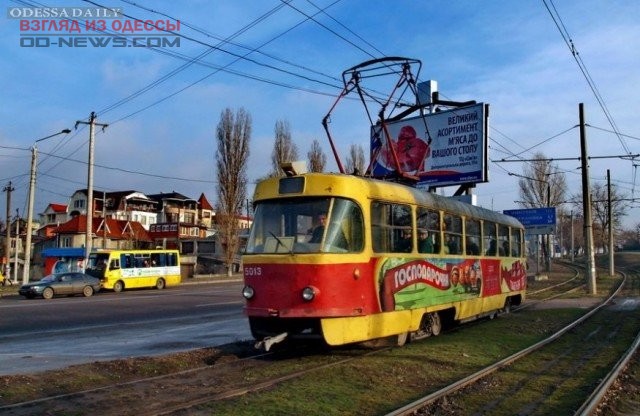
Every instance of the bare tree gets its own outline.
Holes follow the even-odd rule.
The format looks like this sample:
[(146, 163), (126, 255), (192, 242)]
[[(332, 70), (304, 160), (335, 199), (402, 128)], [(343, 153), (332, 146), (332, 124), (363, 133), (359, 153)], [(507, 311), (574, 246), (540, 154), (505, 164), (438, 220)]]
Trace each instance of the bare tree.
[[(609, 224), (608, 203), (607, 186), (601, 183), (596, 183), (591, 185), (591, 205), (593, 225), (594, 241), (594, 245), (602, 247), (603, 251), (607, 251), (609, 244), (608, 232)], [(614, 235), (620, 226), (622, 218), (627, 214), (628, 204), (625, 200), (629, 198), (619, 192), (616, 186), (612, 183), (611, 188), (611, 198), (612, 218), (614, 230)], [(582, 195), (581, 193), (571, 197), (571, 203), (575, 206), (577, 211), (582, 214)]]
[[(534, 161), (524, 166), (522, 175), (515, 175), (520, 177), (519, 182), (519, 191), (521, 199), (520, 204), (527, 208), (550, 207), (557, 207), (565, 202), (565, 196), (567, 187), (565, 174), (542, 153), (538, 152), (533, 156)], [(550, 241), (548, 235), (543, 236), (542, 253), (545, 260), (545, 269), (550, 272)]]
[(365, 165), (365, 158), (364, 151), (361, 145), (357, 144), (352, 144), (350, 147), (348, 156), (345, 163), (345, 172), (347, 173), (360, 174), (364, 173)]
[(620, 232), (617, 239), (618, 245), (623, 247), (623, 249), (628, 250), (640, 250), (640, 223), (637, 223), (629, 229), (625, 229)]
[(565, 174), (559, 170), (557, 166), (549, 161), (543, 153), (538, 152), (533, 157), (534, 161), (524, 166), (523, 173), (520, 177), (519, 182), (519, 192), (522, 200), (520, 204), (527, 208), (548, 207), (554, 207), (564, 203), (567, 189)]
[(311, 148), (307, 154), (308, 160), (308, 167), (310, 172), (323, 172), (326, 165), (327, 157), (324, 153), (317, 139), (314, 139)]
[(249, 153), (249, 143), (252, 129), (251, 116), (242, 107), (234, 114), (228, 107), (221, 114), (216, 133), (217, 145), (217, 151), (216, 155), (218, 207), (216, 217), (221, 237), (221, 242), (224, 248), (224, 259), (228, 275), (232, 275), (239, 245), (238, 237), (239, 233), (238, 216), (241, 214), (247, 191), (247, 165)]
[(298, 160), (298, 150), (296, 145), (292, 141), (289, 122), (285, 120), (278, 120), (275, 125), (275, 130), (274, 128), (275, 136), (274, 147), (272, 153), (272, 171), (271, 176), (284, 176), (284, 172), (280, 167), (283, 162), (290, 162)]

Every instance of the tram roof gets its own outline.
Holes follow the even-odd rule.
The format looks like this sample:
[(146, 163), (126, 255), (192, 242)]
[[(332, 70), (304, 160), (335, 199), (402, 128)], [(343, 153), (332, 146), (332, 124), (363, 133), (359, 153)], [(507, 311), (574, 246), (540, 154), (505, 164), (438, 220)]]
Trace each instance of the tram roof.
[(304, 195), (313, 195), (342, 196), (355, 199), (362, 198), (381, 200), (400, 203), (413, 203), (437, 210), (441, 210), (469, 217), (492, 221), (515, 227), (522, 228), (521, 223), (513, 217), (501, 213), (436, 194), (404, 184), (383, 180), (345, 174), (329, 173), (308, 173), (291, 177), (283, 177), (269, 178), (257, 184), (254, 196), (254, 201), (278, 198), (283, 198), (300, 196), (302, 192), (281, 194), (279, 190), (281, 180), (291, 180), (295, 178), (304, 178)]

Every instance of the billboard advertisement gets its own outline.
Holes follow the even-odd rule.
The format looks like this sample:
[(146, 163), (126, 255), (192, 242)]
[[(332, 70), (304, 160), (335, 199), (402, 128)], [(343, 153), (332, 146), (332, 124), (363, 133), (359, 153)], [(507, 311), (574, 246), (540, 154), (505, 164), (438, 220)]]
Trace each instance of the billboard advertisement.
[(372, 126), (370, 151), (372, 177), (384, 178), (396, 175), (399, 166), (402, 172), (418, 177), (417, 187), (435, 187), (487, 181), (487, 158), (488, 104), (479, 103), (474, 105), (386, 123), (384, 127), (380, 125)]

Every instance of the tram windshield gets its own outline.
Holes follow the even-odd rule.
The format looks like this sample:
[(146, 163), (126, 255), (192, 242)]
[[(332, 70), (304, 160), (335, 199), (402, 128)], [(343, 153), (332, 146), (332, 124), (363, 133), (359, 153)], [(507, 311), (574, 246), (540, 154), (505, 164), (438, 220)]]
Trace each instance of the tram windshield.
[(341, 198), (297, 198), (263, 201), (256, 204), (254, 219), (246, 249), (246, 254), (270, 253), (312, 253), (317, 252), (336, 253), (359, 252), (363, 247), (363, 222), (361, 209), (352, 201)]

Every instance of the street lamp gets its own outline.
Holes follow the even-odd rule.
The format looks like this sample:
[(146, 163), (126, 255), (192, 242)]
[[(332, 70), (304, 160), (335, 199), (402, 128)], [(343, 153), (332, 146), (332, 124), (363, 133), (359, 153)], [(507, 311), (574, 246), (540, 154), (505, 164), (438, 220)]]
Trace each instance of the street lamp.
[(33, 215), (34, 199), (36, 178), (37, 158), (37, 143), (61, 134), (67, 134), (72, 131), (69, 129), (64, 129), (59, 132), (42, 138), (35, 141), (33, 146), (31, 149), (32, 153), (29, 190), (27, 222), (26, 237), (24, 266), (23, 271), (23, 284), (27, 284), (29, 280), (29, 276), (31, 256), (31, 238)]

